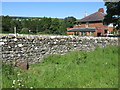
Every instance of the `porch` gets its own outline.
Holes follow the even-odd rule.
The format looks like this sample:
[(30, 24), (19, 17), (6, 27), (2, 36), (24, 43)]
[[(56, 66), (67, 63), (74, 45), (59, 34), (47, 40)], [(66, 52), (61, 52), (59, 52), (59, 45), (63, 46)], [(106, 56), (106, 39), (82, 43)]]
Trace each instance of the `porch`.
[(82, 36), (94, 36), (94, 32), (96, 31), (95, 28), (73, 28), (69, 30), (66, 31), (69, 32), (74, 32), (71, 34), (75, 35)]

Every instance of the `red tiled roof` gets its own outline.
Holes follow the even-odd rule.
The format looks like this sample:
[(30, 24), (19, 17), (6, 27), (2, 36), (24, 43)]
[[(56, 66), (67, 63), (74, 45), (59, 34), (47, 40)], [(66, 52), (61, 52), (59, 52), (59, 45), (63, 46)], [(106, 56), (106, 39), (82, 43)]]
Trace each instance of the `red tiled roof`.
[(100, 12), (96, 12), (83, 18), (75, 22), (82, 22), (95, 21), (103, 21), (104, 19), (105, 13)]

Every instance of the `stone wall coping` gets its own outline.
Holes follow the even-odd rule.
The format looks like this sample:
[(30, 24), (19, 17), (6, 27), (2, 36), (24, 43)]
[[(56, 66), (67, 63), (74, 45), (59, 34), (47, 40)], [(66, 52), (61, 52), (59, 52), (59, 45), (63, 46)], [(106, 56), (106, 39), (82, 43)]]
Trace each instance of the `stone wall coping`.
[(19, 38), (32, 39), (36, 39), (34, 38), (41, 39), (45, 39), (43, 38), (50, 39), (71, 39), (69, 38), (76, 39), (118, 39), (118, 37), (101, 37), (87, 36), (81, 36), (67, 35), (69, 36), (61, 35), (26, 35), (20, 34), (16, 36), (13, 34), (11, 35), (0, 35), (0, 40), (2, 37), (6, 37), (11, 38), (11, 37), (16, 38), (14, 37)]

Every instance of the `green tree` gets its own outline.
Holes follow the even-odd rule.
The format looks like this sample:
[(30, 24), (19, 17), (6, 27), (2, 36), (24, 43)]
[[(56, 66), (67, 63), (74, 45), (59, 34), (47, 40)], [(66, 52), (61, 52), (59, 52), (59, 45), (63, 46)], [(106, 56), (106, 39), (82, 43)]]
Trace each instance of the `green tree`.
[(36, 19), (31, 20), (33, 19), (29, 19), (28, 23), (29, 22), (28, 26), (29, 24), (29, 27), (28, 27), (33, 33), (37, 33), (38, 32), (37, 27), (37, 23)]
[(8, 16), (2, 16), (2, 31), (5, 32), (10, 32), (11, 25), (10, 21), (11, 23), (11, 18)]
[(21, 21), (22, 28), (28, 28), (29, 26), (28, 22), (30, 22), (28, 20), (24, 19)]
[[(36, 33), (37, 31), (38, 22), (37, 24), (38, 20), (36, 19), (30, 18), (26, 18), (28, 19), (25, 19), (21, 21), (22, 29), (24, 30), (26, 28), (30, 30), (31, 32)], [(23, 31), (22, 30), (22, 32), (23, 32)], [(27, 32), (26, 31), (26, 33), (27, 33)]]
[(64, 35), (66, 35), (66, 29), (67, 27), (65, 22), (64, 21), (63, 19), (60, 23), (59, 30), (60, 33)]
[(71, 27), (72, 28), (76, 20), (76, 18), (71, 16), (72, 17), (67, 17), (64, 19), (65, 25), (66, 23), (66, 28), (69, 27)]
[(41, 19), (39, 23), (39, 30), (37, 31), (42, 32), (44, 32), (49, 34), (50, 32), (50, 27), (52, 23), (52, 19), (50, 18), (45, 17)]
[(10, 21), (11, 27), (10, 31), (13, 32), (14, 32), (14, 27), (16, 27), (17, 31), (18, 34), (21, 30), (22, 29), (22, 25), (21, 22), (18, 18), (18, 20), (11, 19), (13, 20)]
[(27, 28), (22, 28), (22, 31), (21, 29), (20, 33), (27, 34), (29, 33), (29, 29)]
[(38, 33), (38, 32), (42, 34), (66, 34), (66, 28), (69, 27), (73, 27), (74, 23), (76, 20), (76, 18), (72, 17), (66, 17), (65, 19), (51, 18), (43, 17), (45, 18), (36, 18), (26, 17), (28, 18), (24, 17), (15, 17), (3, 16), (2, 25), (3, 31), (5, 31), (9, 33), (10, 32), (14, 33), (12, 32), (14, 32), (14, 27), (16, 27), (17, 31), (17, 33), (29, 33), (30, 30), (33, 33)]
[(107, 11), (107, 15), (105, 17), (104, 22), (107, 24), (113, 23), (114, 26), (116, 26), (116, 29), (120, 29), (120, 1), (118, 2), (105, 2), (105, 5), (107, 9), (106, 13)]
[(67, 17), (64, 19), (60, 21), (60, 25), (59, 30), (63, 35), (66, 35), (66, 31), (68, 31), (65, 29), (69, 27), (72, 28), (76, 20), (76, 18), (71, 16), (72, 17)]
[(59, 34), (60, 32), (59, 33), (60, 22), (59, 24), (59, 19), (56, 18), (52, 20), (52, 23), (50, 27), (51, 34)]

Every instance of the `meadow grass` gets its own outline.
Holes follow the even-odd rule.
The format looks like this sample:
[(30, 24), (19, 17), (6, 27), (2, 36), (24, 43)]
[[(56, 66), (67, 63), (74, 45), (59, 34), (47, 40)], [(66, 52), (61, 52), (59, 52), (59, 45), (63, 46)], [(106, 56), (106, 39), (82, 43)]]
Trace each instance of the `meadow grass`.
[(30, 66), (29, 70), (24, 71), (17, 68), (13, 68), (11, 65), (7, 65), (3, 63), (2, 78), (2, 87), (5, 88), (118, 88), (118, 47), (116, 46), (108, 46), (104, 48), (96, 48), (96, 50), (94, 51), (89, 52), (81, 51), (73, 51), (61, 56), (62, 55), (51, 55), (43, 59), (43, 61), (39, 63), (31, 65)]

